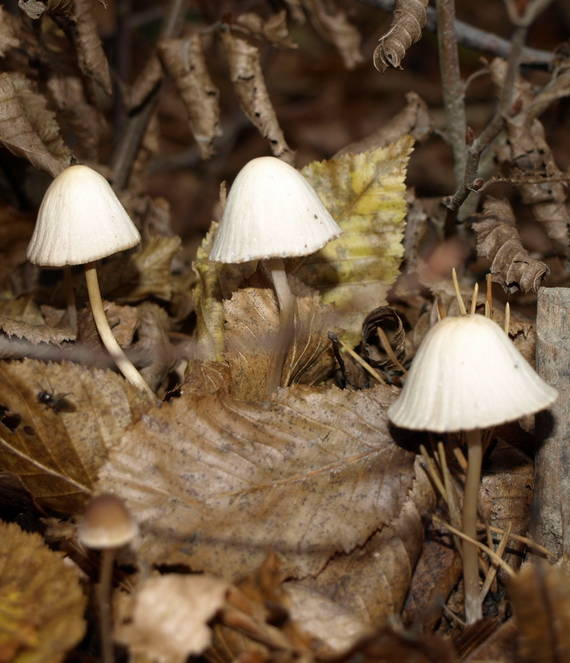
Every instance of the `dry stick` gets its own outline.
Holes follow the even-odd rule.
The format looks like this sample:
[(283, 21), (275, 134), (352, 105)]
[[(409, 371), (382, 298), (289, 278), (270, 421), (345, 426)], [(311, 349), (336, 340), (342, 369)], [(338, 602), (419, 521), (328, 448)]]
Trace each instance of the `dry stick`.
[(439, 55), (439, 65), (441, 77), (446, 121), (446, 136), (453, 152), (455, 184), (456, 188), (462, 180), (465, 169), (466, 150), (465, 139), (466, 132), (465, 97), (465, 87), (461, 78), (455, 28), (455, 5), (454, 0), (436, 0), (438, 49)]
[(341, 340), (335, 335), (335, 339), (344, 351), (348, 353), (358, 364), (381, 384), (386, 384), (385, 380), (382, 377), (377, 371), (345, 343)]
[(400, 370), (405, 374), (407, 373), (407, 370), (398, 359), (393, 350), (390, 343), (389, 339), (384, 331), (381, 327), (377, 327), (376, 329), (378, 337), (385, 352), (390, 360), (396, 368)]
[[(467, 47), (507, 59), (511, 50), (511, 42), (492, 33), (482, 30), (464, 22), (456, 19), (454, 24), (458, 42)], [(521, 62), (545, 66), (550, 65), (554, 59), (554, 53), (547, 51), (525, 47), (522, 54)], [(388, 12), (393, 12), (395, 4), (395, 0), (360, 0), (360, 2)], [(431, 6), (426, 7), (427, 15), (426, 29), (433, 32), (437, 30), (436, 11)]]
[[(112, 158), (112, 179), (114, 191), (120, 191), (126, 188), (130, 177), (131, 171), (137, 155), (149, 122), (156, 108), (158, 100), (158, 95), (161, 85), (160, 80), (136, 114), (130, 117)], [(159, 39), (169, 39), (176, 35), (186, 10), (187, 0), (171, 0), (169, 5)]]
[(500, 557), (492, 550), (487, 546), (461, 532), (435, 515), (433, 515), (432, 519), (435, 523), (444, 527), (452, 533), (482, 550), (496, 563), (502, 568), (512, 577), (516, 575), (512, 568)]
[[(490, 588), (496, 576), (498, 567), (496, 565), (492, 565), (489, 569), (481, 590), (480, 602), (483, 603)], [(502, 558), (508, 542), (512, 527), (512, 523), (509, 522), (507, 529), (500, 541), (495, 552)]]
[[(443, 442), (439, 440), (438, 445), (438, 450), (439, 462), (447, 496), (446, 502), (452, 524), (457, 527), (461, 527), (461, 513), (456, 498), (455, 487), (453, 483), (447, 462), (445, 448)], [(458, 537), (453, 536), (455, 548), (462, 557), (462, 547)]]
[(506, 302), (505, 306), (504, 315), (504, 319), (503, 328), (506, 335), (510, 334), (509, 333), (510, 327), (510, 303)]
[(491, 272), (486, 275), (486, 297), (485, 316), (491, 319), (493, 312), (493, 285)]
[(438, 472), (432, 458), (428, 453), (427, 450), (422, 443), (420, 446), (420, 453), (426, 465), (426, 470), (429, 476), (439, 492), (446, 503), (448, 502), (448, 498), (446, 490), (442, 482)]
[(85, 275), (90, 303), (95, 324), (101, 340), (124, 377), (132, 384), (148, 394), (154, 399), (156, 398), (155, 394), (128, 358), (113, 335), (104, 311), (96, 270), (94, 263), (90, 263), (85, 266)]
[(462, 296), (460, 292), (458, 280), (457, 275), (455, 268), (452, 268), (452, 280), (455, 293), (458, 304), (459, 310), (461, 315), (467, 315), (467, 311)]
[[(510, 533), (508, 538), (509, 538), (522, 543), (535, 552), (543, 554), (546, 558), (555, 558), (555, 555), (550, 551), (536, 542), (531, 538), (516, 534)], [(494, 533), (505, 535), (505, 530), (499, 527), (478, 523), (478, 529), (484, 530), (486, 529)]]
[(477, 176), (479, 163), (482, 154), (495, 139), (503, 127), (504, 121), (504, 116), (508, 114), (511, 106), (514, 92), (514, 84), (521, 58), (527, 27), (519, 26), (515, 30), (512, 40), (512, 47), (509, 54), (505, 79), (497, 109), (492, 119), (481, 133), (468, 148), (465, 164), (465, 171), (462, 180), (454, 193), (446, 202), (447, 207), (452, 211), (457, 211), (465, 201), (469, 193), (473, 188), (473, 184)]
[(479, 287), (477, 282), (474, 285), (471, 301), (470, 309), (470, 313), (471, 315), (475, 314), (476, 310)]

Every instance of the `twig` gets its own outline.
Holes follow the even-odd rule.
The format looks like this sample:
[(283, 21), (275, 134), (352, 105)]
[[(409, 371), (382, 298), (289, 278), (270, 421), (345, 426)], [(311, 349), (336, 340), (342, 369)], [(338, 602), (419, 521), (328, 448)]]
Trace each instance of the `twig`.
[(455, 0), (436, 0), (438, 49), (439, 55), (439, 65), (441, 77), (447, 130), (446, 135), (454, 156), (454, 167), (455, 183), (457, 187), (462, 180), (465, 169), (466, 151), (465, 136), (466, 132), (465, 95), (465, 87), (461, 78), (455, 28)]
[(525, 26), (518, 26), (515, 31), (512, 41), (512, 47), (509, 55), (505, 79), (497, 109), (492, 119), (481, 133), (468, 148), (463, 180), (451, 198), (444, 202), (451, 211), (457, 211), (466, 199), (470, 191), (474, 189), (480, 159), (483, 153), (495, 139), (503, 127), (504, 117), (509, 112), (513, 97), (515, 77), (519, 66), (527, 29)]
[[(492, 585), (497, 573), (497, 565), (492, 565), (489, 569), (481, 590), (481, 594), (480, 599), (482, 604), (483, 603), (491, 586)], [(507, 528), (500, 541), (496, 549), (496, 554), (502, 558), (504, 554), (512, 528), (512, 523), (509, 521)]]
[[(506, 59), (511, 51), (511, 42), (494, 34), (482, 30), (456, 19), (454, 24), (458, 42), (464, 46)], [(521, 57), (521, 63), (543, 66), (548, 66), (553, 62), (554, 56), (552, 52), (532, 48), (524, 47)], [(359, 0), (360, 2), (388, 12), (393, 12), (395, 0)], [(427, 6), (427, 21), (424, 29), (434, 32), (436, 31), (436, 12), (434, 8)]]
[[(112, 179), (114, 190), (121, 191), (127, 186), (132, 168), (149, 122), (156, 108), (161, 82), (160, 80), (135, 114), (129, 118), (121, 139), (113, 155), (112, 164)], [(163, 25), (159, 39), (169, 39), (175, 35), (185, 13), (187, 0), (171, 0)]]

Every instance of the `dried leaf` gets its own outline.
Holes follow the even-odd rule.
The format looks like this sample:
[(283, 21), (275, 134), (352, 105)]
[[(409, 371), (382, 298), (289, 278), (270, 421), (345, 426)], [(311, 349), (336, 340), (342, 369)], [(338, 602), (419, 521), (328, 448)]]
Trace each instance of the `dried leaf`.
[(14, 154), (26, 158), (35, 166), (46, 171), (55, 177), (69, 164), (70, 154), (59, 133), (59, 127), (52, 111), (48, 110), (45, 98), (34, 90), (30, 82), (22, 75), (14, 72), (0, 73), (0, 103), (2, 111), (0, 118), (0, 143)]
[(148, 60), (134, 81), (129, 92), (128, 101), (130, 111), (142, 105), (162, 79), (163, 73), (159, 58), (153, 54)]
[[(98, 469), (110, 448), (115, 445), (127, 426), (140, 415), (146, 404), (143, 396), (123, 379), (111, 371), (92, 370), (70, 363), (45, 363), (33, 360), (18, 362), (0, 362), (0, 469), (19, 477), (26, 488), (40, 504), (66, 513), (79, 511), (91, 491)], [(51, 395), (56, 402), (44, 403), (40, 397), (42, 392)]]
[(314, 27), (324, 39), (334, 44), (341, 55), (346, 68), (351, 69), (363, 61), (361, 50), (361, 38), (358, 31), (348, 20), (345, 13), (331, 1), (325, 2), (321, 0), (301, 0)]
[[(275, 351), (280, 322), (277, 303), (272, 288), (242, 288), (223, 304), (225, 321), (224, 338), (224, 357), (229, 364), (231, 373), (231, 393), (234, 397), (245, 400), (262, 400), (267, 392), (267, 384), (272, 357)], [(294, 324), (294, 336), (290, 340), (289, 352), (283, 367), (283, 385), (311, 382), (324, 378), (332, 369), (331, 356), (324, 352), (331, 345), (326, 334), (327, 319), (326, 312), (320, 304), (318, 294), (297, 297), (297, 309)]]
[[(352, 311), (366, 311), (385, 302), (386, 293), (396, 277), (403, 254), (402, 240), (405, 222), (405, 178), (407, 164), (414, 140), (408, 135), (386, 147), (358, 154), (347, 154), (335, 159), (310, 164), (301, 171), (315, 189), (331, 214), (344, 232), (318, 252), (304, 258), (288, 261), (290, 271), (306, 284), (320, 291), (324, 303)], [(354, 332), (359, 332), (360, 321), (352, 323)]]
[(230, 76), (243, 111), (260, 132), (262, 136), (268, 140), (273, 154), (287, 161), (292, 161), (294, 155), (285, 140), (272, 105), (265, 82), (261, 65), (259, 49), (245, 38), (232, 30), (227, 30), (222, 33), (222, 42), (227, 58), (230, 71)]
[[(499, 151), (499, 158), (510, 165), (512, 176), (520, 180), (528, 179), (534, 181), (528, 182), (523, 181), (517, 184), (523, 202), (531, 207), (535, 219), (544, 226), (546, 232), (562, 255), (570, 255), (570, 213), (567, 206), (567, 190), (565, 184), (559, 180), (563, 175), (556, 162), (551, 149), (547, 142), (543, 124), (535, 117), (537, 96), (530, 82), (524, 80), (521, 76), (517, 76), (515, 83), (517, 112), (509, 114), (506, 118), (506, 128), (508, 140), (504, 148)], [(570, 95), (570, 68), (563, 76), (554, 80), (558, 85), (552, 85), (551, 94), (548, 98), (549, 104), (561, 96)], [(493, 80), (498, 89), (502, 88), (506, 72), (506, 62), (498, 58), (491, 63), (490, 68)], [(548, 104), (544, 104), (539, 110), (545, 110)]]
[(543, 564), (535, 566), (527, 565), (509, 584), (509, 592), (518, 628), (518, 636), (520, 660), (530, 663), (548, 663), (567, 660), (570, 656), (570, 578), (564, 570)]
[(284, 573), (292, 579), (317, 574), (336, 554), (356, 551), (377, 531), (385, 532), (408, 508), (408, 493), (414, 482), (414, 456), (393, 442), (387, 431), (386, 407), (396, 393), (390, 388), (382, 387), (360, 392), (344, 392), (334, 388), (323, 392), (299, 387), (279, 391), (275, 401), (256, 403), (238, 401), (222, 394), (200, 398), (188, 394), (148, 415), (126, 433), (119, 447), (114, 448), (100, 473), (99, 490), (121, 493), (136, 518), (146, 524), (138, 552), (140, 559), (154, 562), (184, 562), (196, 571), (200, 570), (235, 579), (260, 565), (268, 545), (284, 557)]
[(361, 140), (346, 146), (337, 152), (333, 158), (337, 158), (348, 153), (356, 154), (371, 151), (381, 147), (386, 147), (409, 133), (417, 141), (424, 141), (431, 132), (431, 123), (426, 103), (414, 92), (408, 92), (405, 97), (407, 104), (399, 113), (369, 136)]
[(25, 533), (15, 524), (0, 523), (0, 661), (17, 663), (58, 663), (83, 637), (85, 629), (83, 614), (86, 602), (79, 583), (79, 574), (74, 566), (66, 564), (62, 554), (49, 549), (38, 534)]
[(379, 43), (374, 52), (373, 58), (374, 66), (378, 71), (383, 72), (389, 67), (401, 68), (401, 63), (408, 49), (421, 38), (422, 30), (426, 22), (427, 17), (426, 8), (429, 0), (396, 0), (390, 28), (387, 33), (380, 38)]
[(0, 7), (0, 57), (3, 57), (10, 49), (20, 47), (20, 42), (17, 33), (14, 18), (4, 8)]
[(209, 158), (214, 153), (213, 144), (215, 138), (221, 134), (220, 120), (219, 93), (208, 72), (205, 59), (203, 37), (196, 32), (183, 39), (171, 39), (160, 42), (158, 48), (162, 63), (170, 77), (174, 80), (177, 89), (184, 103), (188, 113), (191, 131), (196, 141), (202, 158)]
[(531, 258), (522, 245), (516, 225), (516, 221), (511, 207), (508, 201), (489, 197), (485, 201), (482, 214), (475, 215), (476, 220), (472, 227), (476, 234), (478, 255), (491, 260), (491, 272), (493, 276), (493, 281), (501, 284), (506, 291), (515, 292), (519, 289), (523, 292), (537, 292), (540, 285), (549, 272), (549, 268), (545, 263)]
[(72, 0), (68, 2), (59, 0), (49, 0), (48, 7), (51, 16), (66, 34), (76, 49), (79, 67), (86, 78), (95, 82), (106, 95), (112, 96), (112, 84), (109, 66), (98, 31), (96, 20), (92, 12), (92, 0)]
[(57, 316), (53, 315), (54, 309), (49, 310), (49, 315), (56, 319), (53, 326), (47, 322), (41, 309), (31, 296), (23, 296), (15, 299), (0, 301), (0, 327), (4, 333), (12, 337), (23, 338), (35, 344), (44, 342), (60, 344), (64, 341), (75, 340), (76, 334), (65, 321), (65, 311), (59, 311)]
[(259, 14), (253, 12), (241, 14), (237, 17), (232, 26), (241, 30), (248, 36), (265, 40), (274, 46), (288, 48), (296, 48), (297, 46), (290, 38), (287, 26), (287, 15), (284, 10), (274, 14), (265, 21)]
[(185, 663), (189, 655), (200, 655), (210, 644), (212, 635), (208, 623), (219, 609), (223, 606), (228, 585), (220, 579), (205, 575), (197, 576), (170, 574), (144, 580), (136, 587), (134, 595), (130, 599), (131, 606), (121, 606), (126, 612), (116, 630), (116, 639), (129, 648), (131, 655), (142, 654), (162, 663)]
[[(29, 213), (25, 214), (7, 205), (1, 205), (0, 210), (0, 287), (4, 292), (8, 293), (14, 290), (14, 279), (17, 269), (26, 262), (26, 249), (32, 234), (35, 223), (34, 217)], [(0, 119), (0, 136), (2, 129), (2, 123)]]

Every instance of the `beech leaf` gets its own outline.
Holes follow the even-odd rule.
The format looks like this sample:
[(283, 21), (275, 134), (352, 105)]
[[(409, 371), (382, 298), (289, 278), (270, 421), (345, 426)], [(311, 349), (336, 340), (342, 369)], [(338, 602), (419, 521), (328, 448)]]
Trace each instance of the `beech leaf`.
[(97, 491), (120, 493), (139, 522), (144, 524), (138, 551), (140, 559), (155, 563), (187, 563), (192, 569), (235, 579), (260, 565), (269, 545), (284, 558), (284, 573), (293, 579), (318, 574), (332, 557), (342, 552), (347, 555), (366, 543), (375, 532), (385, 530), (400, 517), (414, 482), (414, 455), (394, 443), (387, 430), (386, 408), (396, 394), (392, 388), (380, 386), (362, 392), (345, 392), (334, 388), (321, 391), (299, 386), (280, 391), (273, 402), (247, 403), (223, 394), (201, 397), (186, 393), (168, 406), (154, 410), (130, 428), (101, 469)]
[[(139, 416), (145, 406), (145, 401), (141, 393), (112, 371), (92, 370), (70, 363), (47, 363), (29, 359), (19, 362), (0, 362), (0, 470), (16, 475), (39, 504), (64, 512), (78, 512), (91, 492), (98, 470), (110, 448), (115, 445), (127, 426)], [(51, 395), (56, 403), (42, 401), (41, 394)]]
[(72, 565), (66, 564), (62, 554), (49, 549), (38, 534), (26, 533), (16, 525), (0, 522), (0, 660), (13, 663), (58, 663), (83, 637), (85, 629), (83, 616), (86, 600), (80, 587), (78, 570)]
[(428, 4), (428, 0), (396, 0), (390, 27), (386, 33), (379, 39), (379, 43), (374, 52), (373, 57), (374, 66), (378, 71), (383, 72), (388, 68), (401, 68), (401, 63), (409, 47), (420, 39), (427, 17), (426, 9)]

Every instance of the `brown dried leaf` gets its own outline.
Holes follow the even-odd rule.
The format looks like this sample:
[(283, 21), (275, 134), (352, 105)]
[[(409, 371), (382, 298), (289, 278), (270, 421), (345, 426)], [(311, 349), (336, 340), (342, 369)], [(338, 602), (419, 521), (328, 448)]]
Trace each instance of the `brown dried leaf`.
[(546, 663), (569, 660), (570, 652), (570, 578), (563, 569), (545, 565), (527, 565), (509, 584), (509, 592), (518, 628), (518, 639), (520, 660), (529, 663)]
[[(45, 319), (44, 313), (31, 296), (24, 296), (14, 299), (0, 301), (0, 328), (7, 335), (28, 340), (32, 343), (54, 343), (58, 344), (64, 341), (75, 340), (76, 334), (66, 322), (64, 311), (58, 311), (59, 315), (54, 315), (54, 309), (49, 310), (50, 323)], [(53, 327), (50, 322), (54, 322)]]
[[(0, 470), (18, 476), (26, 488), (40, 504), (64, 512), (78, 512), (91, 491), (98, 469), (110, 448), (114, 446), (128, 425), (141, 414), (146, 402), (140, 392), (112, 371), (92, 370), (70, 363), (45, 363), (33, 360), (18, 362), (0, 362)], [(51, 394), (55, 400), (51, 407), (38, 399), (42, 391)]]
[(361, 51), (361, 37), (358, 31), (348, 20), (344, 11), (337, 7), (334, 1), (312, 0), (301, 0), (314, 27), (324, 39), (334, 44), (341, 56), (346, 67), (352, 69), (364, 60)]
[(92, 9), (92, 0), (49, 0), (48, 7), (51, 16), (66, 34), (74, 46), (77, 53), (79, 68), (86, 78), (95, 82), (106, 95), (112, 96), (112, 84), (109, 66), (98, 31), (97, 24)]
[(13, 72), (0, 73), (0, 103), (2, 111), (0, 118), (0, 143), (14, 154), (26, 158), (35, 166), (46, 171), (55, 177), (69, 164), (70, 152), (60, 136), (59, 127), (52, 111), (48, 110), (45, 98), (33, 89), (31, 84), (23, 75)]
[(0, 660), (4, 662), (23, 663), (58, 663), (83, 637), (85, 629), (83, 614), (86, 602), (79, 583), (79, 575), (75, 567), (66, 563), (62, 554), (49, 549), (38, 534), (25, 533), (15, 524), (0, 523)]
[(373, 55), (374, 66), (378, 71), (383, 72), (388, 68), (401, 68), (401, 63), (408, 49), (421, 38), (423, 28), (427, 17), (426, 8), (429, 0), (396, 0), (395, 6), (390, 27), (387, 33), (381, 37)]
[(253, 12), (242, 14), (238, 16), (232, 26), (243, 30), (247, 36), (265, 40), (277, 47), (296, 48), (297, 46), (292, 40), (289, 35), (287, 24), (287, 15), (284, 10), (274, 14), (265, 20), (258, 14)]
[(11, 14), (1, 7), (0, 8), (0, 57), (4, 56), (10, 49), (20, 47), (20, 40), (17, 34), (15, 22)]
[[(25, 214), (7, 205), (1, 205), (0, 210), (0, 287), (6, 294), (14, 290), (14, 279), (16, 270), (27, 261), (26, 256), (26, 249), (34, 229), (35, 219), (31, 214)], [(0, 119), (0, 135), (2, 125)]]
[(214, 152), (213, 145), (215, 138), (221, 134), (219, 98), (219, 90), (214, 84), (207, 69), (204, 48), (204, 39), (199, 33), (194, 33), (183, 39), (169, 39), (159, 43), (158, 49), (163, 66), (174, 82), (188, 113), (191, 131), (196, 141), (202, 158), (209, 158)]
[(144, 103), (144, 102), (161, 80), (163, 75), (163, 70), (159, 58), (153, 54), (148, 60), (134, 81), (129, 92), (128, 98), (129, 110), (137, 108)]
[[(266, 386), (272, 357), (276, 348), (279, 326), (279, 313), (275, 297), (271, 288), (243, 288), (233, 294), (232, 298), (223, 302), (225, 325), (224, 330), (225, 360), (229, 363), (231, 374), (231, 392), (234, 397), (245, 400), (262, 399), (267, 392)], [(332, 369), (331, 356), (326, 351), (330, 346), (327, 334), (327, 311), (320, 303), (318, 293), (297, 297), (297, 308), (294, 325), (294, 336), (290, 340), (289, 352), (283, 367), (283, 386), (299, 383), (312, 383), (325, 377)]]
[(476, 220), (472, 227), (476, 234), (478, 255), (491, 260), (491, 272), (493, 276), (493, 281), (499, 283), (507, 291), (514, 292), (519, 289), (523, 292), (536, 292), (544, 279), (550, 271), (546, 264), (530, 257), (522, 245), (516, 225), (516, 221), (511, 207), (508, 200), (489, 198), (485, 201), (482, 214), (475, 215)]
[[(542, 111), (551, 103), (562, 96), (570, 95), (570, 68), (562, 76), (555, 78), (548, 88), (548, 96), (542, 98), (545, 103), (537, 109), (537, 100), (541, 96), (535, 94), (533, 85), (518, 75), (515, 82), (517, 112), (509, 114), (506, 118), (507, 143), (499, 152), (499, 158), (510, 165), (513, 178), (535, 180), (531, 182), (522, 182), (517, 185), (523, 202), (531, 207), (535, 219), (544, 226), (546, 232), (562, 255), (568, 255), (570, 251), (570, 213), (567, 206), (567, 190), (565, 184), (559, 181), (562, 175), (546, 138), (544, 126), (536, 117), (537, 110)], [(506, 72), (506, 61), (496, 58), (491, 64), (490, 69), (493, 81), (498, 88), (502, 88)]]
[(287, 161), (292, 161), (294, 154), (286, 143), (271, 102), (265, 82), (261, 65), (259, 49), (245, 38), (236, 32), (228, 30), (222, 33), (222, 41), (230, 69), (230, 76), (243, 111), (260, 132), (262, 136), (269, 141), (273, 154)]
[(409, 134), (416, 140), (421, 142), (427, 138), (431, 131), (431, 121), (426, 103), (414, 92), (407, 92), (406, 97), (406, 106), (386, 124), (382, 126), (373, 133), (362, 140), (350, 144), (338, 151), (333, 158), (349, 153), (356, 154), (374, 150), (381, 147), (385, 147), (397, 141), (404, 136)]
[(207, 624), (223, 605), (228, 587), (227, 583), (217, 578), (205, 575), (195, 576), (188, 575), (169, 574), (143, 580), (136, 588), (127, 605), (120, 605), (125, 612), (121, 617), (115, 632), (116, 639), (128, 648), (132, 655), (142, 654), (165, 663), (185, 663), (189, 655), (199, 655), (210, 645), (212, 633)]
[(139, 550), (140, 559), (155, 562), (184, 562), (192, 567), (231, 579), (259, 567), (269, 545), (284, 557), (284, 572), (292, 579), (317, 574), (335, 554), (356, 552), (376, 531), (387, 532), (409, 507), (409, 493), (414, 481), (414, 456), (394, 443), (388, 435), (385, 410), (396, 394), (392, 388), (380, 386), (363, 392), (344, 392), (334, 388), (322, 392), (302, 386), (280, 391), (274, 401), (255, 403), (241, 402), (223, 394), (201, 398), (189, 394), (145, 416), (144, 420), (130, 428), (102, 468), (98, 490), (121, 492), (137, 520), (146, 523)]

